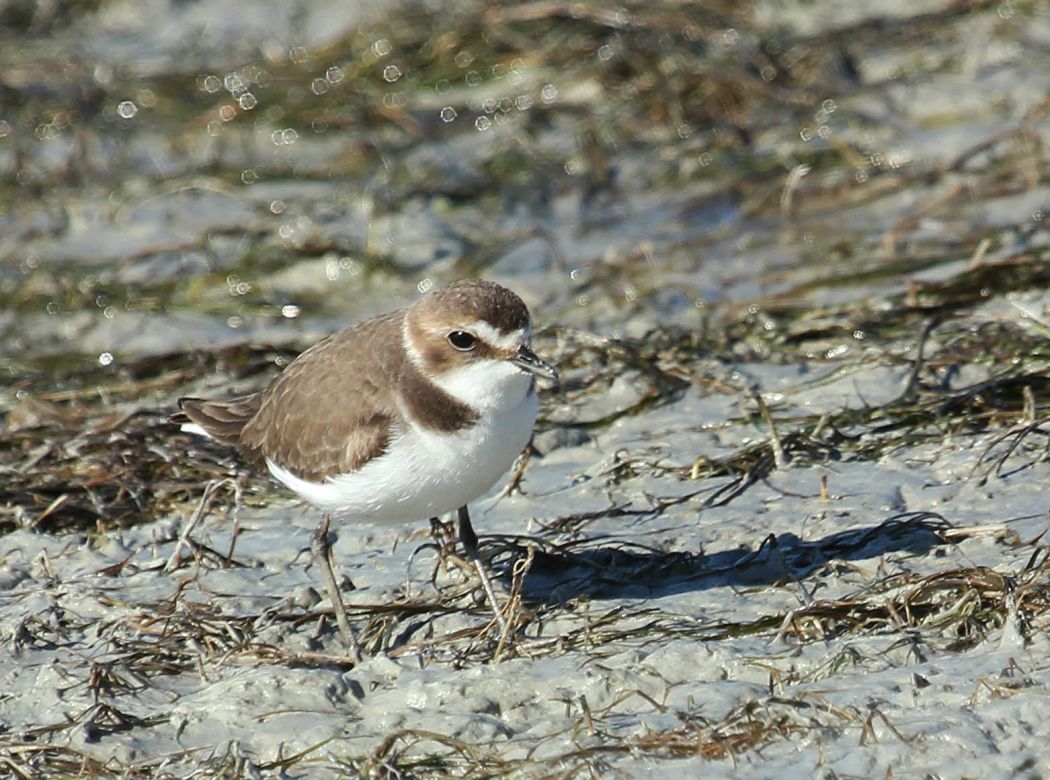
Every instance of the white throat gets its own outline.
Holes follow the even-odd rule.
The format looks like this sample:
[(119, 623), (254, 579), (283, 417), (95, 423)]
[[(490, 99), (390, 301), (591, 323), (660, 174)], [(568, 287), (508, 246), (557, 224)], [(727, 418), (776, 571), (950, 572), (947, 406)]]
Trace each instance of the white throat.
[[(430, 373), (419, 350), (413, 342), (406, 318), (402, 331), (402, 344), (411, 362), (436, 385), (455, 399), (465, 404), (478, 413), (504, 413), (517, 409), (533, 391), (533, 377), (505, 359), (493, 359), (477, 360), (469, 364), (434, 375)], [(486, 322), (476, 321), (470, 326), (478, 336), (494, 346), (507, 348), (521, 344), (526, 334), (525, 329), (502, 335)]]
[(517, 408), (531, 393), (534, 378), (503, 358), (477, 361), (430, 377), (432, 382), (451, 396), (480, 413), (505, 413)]

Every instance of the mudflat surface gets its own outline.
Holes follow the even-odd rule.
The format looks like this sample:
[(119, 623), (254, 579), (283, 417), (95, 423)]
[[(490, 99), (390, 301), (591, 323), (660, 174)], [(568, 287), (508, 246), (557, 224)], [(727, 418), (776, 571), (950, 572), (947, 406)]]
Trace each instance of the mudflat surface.
[[(185, 4), (117, 2), (7, 7), (0, 19), (0, 657), (0, 761), (14, 776), (419, 776), (1043, 777), (1049, 772), (1047, 493), (1048, 252), (1046, 162), (1050, 20), (1040, 5), (907, 3), (845, 9), (836, 3), (488, 4), (471, 0), (434, 9), (407, 2), (391, 10), (332, 3)], [(185, 436), (167, 422), (177, 397), (253, 391), (321, 336), (456, 279), (481, 276), (510, 285), (534, 311), (537, 351), (561, 368), (562, 386), (545, 390), (532, 451), (472, 512), (512, 629), (502, 635), (448, 531), (420, 525), (337, 528), (336, 566), (355, 586), (345, 594), (369, 655), (356, 666), (345, 655), (307, 549), (318, 516), (223, 448)]]

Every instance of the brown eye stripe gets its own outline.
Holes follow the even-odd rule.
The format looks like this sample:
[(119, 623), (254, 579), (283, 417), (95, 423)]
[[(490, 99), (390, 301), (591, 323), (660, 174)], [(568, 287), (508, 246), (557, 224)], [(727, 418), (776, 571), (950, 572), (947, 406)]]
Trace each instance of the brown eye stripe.
[(474, 349), (470, 351), (470, 355), (479, 359), (484, 358), (498, 360), (509, 360), (515, 357), (518, 353), (518, 347), (496, 347), (479, 338)]

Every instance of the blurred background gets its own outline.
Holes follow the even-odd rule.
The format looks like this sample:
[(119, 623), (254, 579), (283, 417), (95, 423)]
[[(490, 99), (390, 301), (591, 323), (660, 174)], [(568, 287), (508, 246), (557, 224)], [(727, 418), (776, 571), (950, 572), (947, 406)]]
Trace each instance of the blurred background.
[[(517, 3), (167, 2), (4, 0), (0, 7), (0, 370), (8, 379), (0, 403), (8, 408), (29, 377), (99, 367), (114, 375), (141, 357), (254, 341), (295, 342), (397, 304), (430, 287), (468, 276), (494, 277), (520, 291), (544, 322), (637, 338), (659, 325), (737, 327), (732, 336), (768, 342), (797, 326), (794, 309), (886, 297), (958, 275), (959, 263), (1017, 257), (1046, 245), (1044, 224), (1050, 11), (1045, 4), (969, 1), (847, 5), (830, 2)], [(822, 327), (838, 350), (855, 350), (864, 312), (830, 310)], [(974, 278), (971, 295), (1026, 284)]]

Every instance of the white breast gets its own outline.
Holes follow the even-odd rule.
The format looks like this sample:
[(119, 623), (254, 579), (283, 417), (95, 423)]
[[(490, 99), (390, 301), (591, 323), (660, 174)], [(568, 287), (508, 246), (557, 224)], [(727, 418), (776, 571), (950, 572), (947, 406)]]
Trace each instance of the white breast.
[(406, 422), (391, 441), (387, 452), (353, 473), (331, 477), (319, 483), (302, 480), (268, 459), (267, 464), (273, 476), (310, 503), (349, 522), (394, 523), (420, 520), (450, 512), (480, 497), (500, 479), (528, 443), (539, 405), (530, 376), (505, 361), (459, 370), (438, 383), (446, 390), (476, 410), (480, 418), (470, 428), (452, 433), (437, 432)]

